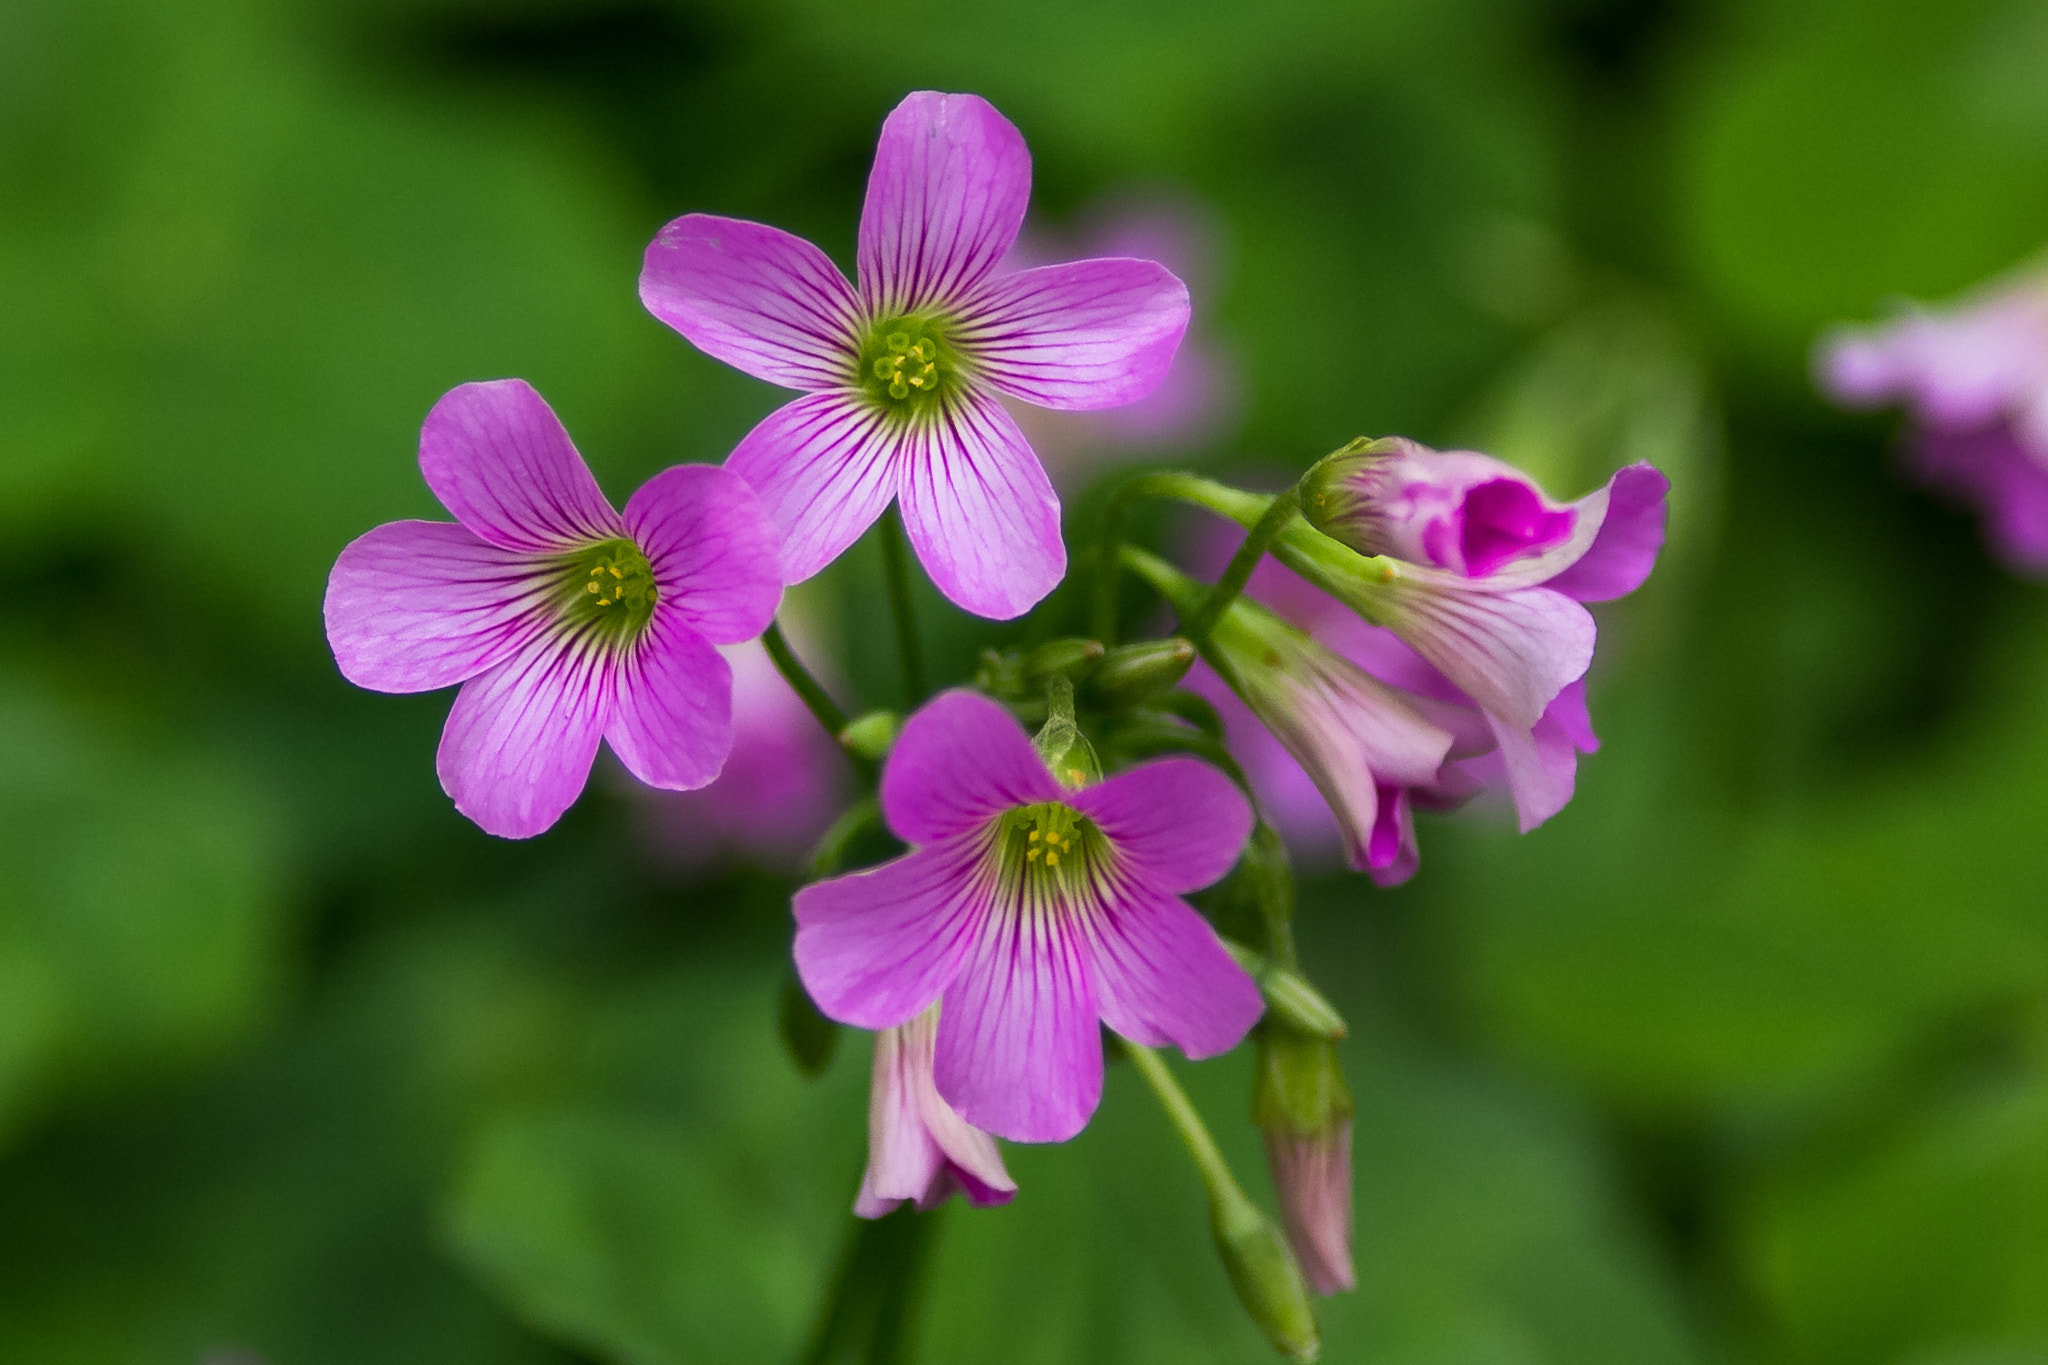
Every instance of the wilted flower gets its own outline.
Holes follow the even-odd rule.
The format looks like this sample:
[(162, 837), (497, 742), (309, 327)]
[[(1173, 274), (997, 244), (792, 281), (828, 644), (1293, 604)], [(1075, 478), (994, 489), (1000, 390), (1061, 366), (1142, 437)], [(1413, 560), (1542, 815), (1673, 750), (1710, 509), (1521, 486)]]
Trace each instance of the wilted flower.
[(649, 310), (711, 355), (766, 381), (807, 392), (757, 425), (727, 463), (757, 489), (784, 537), (784, 579), (804, 580), (838, 557), (896, 498), (912, 545), (940, 591), (968, 610), (996, 619), (1018, 616), (1045, 595), (1065, 572), (1058, 502), (1040, 463), (997, 394), (1056, 409), (1093, 410), (1130, 403), (1150, 393), (1166, 372), (1190, 316), (1187, 290), (1164, 266), (1148, 261), (1100, 258), (996, 275), (1022, 224), (1031, 182), (1028, 150), (1015, 127), (978, 96), (917, 92), (898, 105), (883, 127), (859, 231), (857, 289), (816, 247), (776, 228), (696, 213), (667, 224), (647, 250), (640, 293)]
[(780, 596), (775, 530), (744, 482), (708, 465), (672, 467), (642, 485), (620, 515), (607, 501), (554, 413), (524, 380), (461, 385), (436, 404), (422, 430), (420, 464), (427, 483), (458, 523), (403, 521), (380, 526), (346, 547), (331, 574), (325, 604), (327, 635), (342, 673), (357, 685), (388, 692), (424, 691), (461, 683), (436, 759), (442, 784), (461, 811), (493, 835), (524, 838), (548, 828), (582, 791), (602, 736), (634, 776), (654, 786), (689, 790), (715, 778), (730, 748), (731, 670), (713, 646), (756, 637), (771, 620)]
[(1082, 788), (1057, 781), (1010, 713), (984, 696), (958, 691), (941, 694), (908, 720), (889, 758), (879, 794), (889, 826), (914, 851), (883, 866), (806, 887), (796, 895), (796, 967), (825, 1015), (878, 1031), (905, 1023), (940, 1001), (934, 1064), (937, 1092), (969, 1124), (1014, 1141), (1063, 1141), (1083, 1128), (1099, 1100), (1103, 1069), (1098, 1023), (1144, 1046), (1178, 1045), (1190, 1058), (1216, 1055), (1236, 1045), (1263, 1010), (1257, 987), (1181, 895), (1221, 878), (1233, 864), (1252, 824), (1249, 805), (1228, 778), (1191, 758), (1163, 758)]
[(1837, 401), (1856, 408), (1900, 401), (1911, 409), (1917, 429), (1910, 448), (1914, 470), (1923, 480), (1977, 506), (1995, 552), (2017, 571), (2048, 575), (2048, 271), (2019, 278), (1943, 310), (1913, 309), (1881, 328), (1841, 331), (1826, 341), (1821, 358), (1821, 383)]
[(959, 1191), (975, 1207), (1007, 1204), (1017, 1192), (990, 1135), (967, 1124), (939, 1095), (932, 1079), (939, 1007), (934, 1004), (904, 1024), (882, 1030), (876, 1037), (870, 1102), (868, 1163), (855, 1207), (857, 1216), (879, 1218), (909, 1199), (921, 1210), (935, 1208)]

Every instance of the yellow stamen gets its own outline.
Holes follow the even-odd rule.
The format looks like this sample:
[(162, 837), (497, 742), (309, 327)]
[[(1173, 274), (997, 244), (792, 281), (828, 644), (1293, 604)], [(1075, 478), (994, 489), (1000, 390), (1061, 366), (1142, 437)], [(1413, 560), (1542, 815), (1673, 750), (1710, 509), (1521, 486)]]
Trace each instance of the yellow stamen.
[(1059, 861), (1059, 855), (1055, 852), (1047, 852), (1045, 860), (1048, 867), (1057, 865)]

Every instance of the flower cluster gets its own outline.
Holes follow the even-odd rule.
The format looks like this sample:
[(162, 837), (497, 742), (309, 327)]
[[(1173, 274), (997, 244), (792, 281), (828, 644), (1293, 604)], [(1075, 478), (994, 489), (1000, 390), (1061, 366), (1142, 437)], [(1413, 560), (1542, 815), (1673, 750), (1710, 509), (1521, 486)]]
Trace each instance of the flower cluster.
[(1859, 408), (1898, 402), (1910, 408), (1915, 428), (1907, 449), (1912, 470), (1919, 479), (1976, 507), (1995, 553), (2015, 570), (2035, 576), (2048, 575), (2048, 270), (2022, 274), (1944, 310), (1911, 309), (1882, 328), (1838, 331), (1823, 344), (1820, 367), (1822, 384), (1840, 403)]
[[(1190, 321), (1188, 289), (1160, 263), (1119, 256), (1005, 270), (1028, 200), (1030, 162), (1017, 129), (977, 96), (916, 93), (887, 116), (868, 186), (852, 282), (816, 247), (770, 226), (694, 213), (667, 224), (646, 251), (639, 292), (649, 311), (713, 357), (802, 395), (764, 418), (718, 466), (680, 465), (657, 474), (615, 511), (547, 404), (519, 379), (461, 385), (426, 417), (419, 466), (453, 520), (380, 526), (343, 550), (328, 584), (326, 628), (341, 673), (364, 688), (405, 693), (460, 684), (440, 746), (439, 775), (456, 808), (494, 835), (538, 835), (576, 800), (603, 739), (621, 762), (694, 832), (685, 860), (724, 846), (787, 861), (855, 778), (875, 786), (830, 823), (793, 902), (796, 976), (824, 1018), (874, 1032), (868, 1166), (854, 1205), (863, 1218), (949, 1199), (1000, 1206), (1018, 1194), (996, 1142), (1064, 1142), (1088, 1124), (1101, 1101), (1106, 1051), (1129, 1059), (1161, 1098), (1203, 1172), (1218, 1247), (1245, 1306), (1281, 1350), (1307, 1357), (1317, 1344), (1306, 1292), (1350, 1288), (1350, 1099), (1337, 1058), (1344, 1022), (1304, 977), (1292, 943), (1293, 882), (1281, 835), (1318, 792), (1354, 866), (1390, 883), (1416, 871), (1415, 807), (1447, 808), (1490, 786), (1506, 790), (1528, 831), (1565, 805), (1593, 739), (1583, 691), (1596, 631), (1585, 605), (1629, 593), (1648, 575), (1663, 538), (1666, 480), (1640, 464), (1566, 504), (1498, 460), (1393, 439), (1355, 442), (1270, 499), (1187, 475), (1142, 475), (1124, 484), (1094, 558), (1097, 634), (984, 657), (969, 686), (923, 698), (907, 719), (876, 711), (848, 719), (775, 622), (783, 588), (819, 574), (894, 503), (919, 561), (944, 596), (997, 620), (1032, 612), (1067, 572), (1058, 500), (1005, 402), (1087, 412), (1137, 403), (1161, 384)], [(1247, 1197), (1155, 1048), (1211, 1058), (1250, 1039), (1261, 1058), (1255, 1104), (1283, 1207), (1277, 1224)], [(1121, 540), (1121, 507), (1134, 496), (1180, 497), (1240, 523), (1247, 535), (1213, 587)], [(1176, 636), (1115, 645), (1118, 574), (1146, 579), (1181, 615)], [(891, 599), (912, 689), (922, 671), (903, 556), (891, 555)], [(877, 820), (907, 851), (871, 867), (838, 871)], [(807, 710), (822, 729), (807, 745), (790, 728)]]

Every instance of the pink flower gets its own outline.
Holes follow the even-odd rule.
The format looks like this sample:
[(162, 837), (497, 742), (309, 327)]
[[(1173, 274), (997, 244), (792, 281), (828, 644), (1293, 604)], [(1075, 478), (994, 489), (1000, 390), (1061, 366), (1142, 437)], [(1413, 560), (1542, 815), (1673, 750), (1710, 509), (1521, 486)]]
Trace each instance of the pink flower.
[(331, 575), (324, 608), (328, 638), (343, 675), (361, 687), (408, 693), (461, 684), (436, 759), (442, 784), (461, 811), (490, 833), (520, 839), (546, 830), (583, 790), (601, 736), (642, 782), (676, 790), (702, 786), (717, 775), (731, 745), (731, 672), (713, 645), (753, 638), (771, 621), (780, 595), (775, 531), (745, 483), (725, 471), (705, 466), (671, 467), (639, 488), (620, 515), (606, 500), (554, 413), (524, 380), (461, 385), (435, 405), (422, 430), (420, 462), (425, 480), (458, 523), (404, 521), (379, 526), (344, 549)]
[(1265, 1145), (1290, 1244), (1312, 1290), (1327, 1296), (1356, 1287), (1352, 1256), (1351, 1159), (1352, 1119), (1346, 1116), (1314, 1134), (1298, 1135), (1270, 1127), (1265, 1130)]
[(1839, 331), (1824, 343), (1820, 363), (1821, 385), (1843, 405), (1860, 408), (1901, 401), (1912, 411), (1918, 431), (1911, 447), (1914, 471), (1922, 480), (1978, 507), (1994, 551), (2016, 571), (2048, 575), (2048, 275), (2036, 275), (2001, 286), (1945, 310), (1914, 309), (1881, 328)]
[(1020, 615), (1044, 596), (1065, 572), (1057, 499), (1035, 454), (996, 395), (1063, 410), (1105, 409), (1143, 399), (1165, 375), (1190, 316), (1186, 287), (1157, 262), (1091, 259), (1001, 275), (995, 271), (1019, 232), (1030, 190), (1030, 157), (1016, 128), (977, 96), (918, 92), (907, 97), (884, 122), (859, 231), (857, 289), (816, 247), (783, 231), (753, 223), (693, 213), (665, 226), (647, 250), (640, 294), (649, 310), (709, 354), (766, 381), (806, 392), (759, 424), (732, 454), (727, 466), (755, 487), (784, 536), (784, 581), (801, 582), (834, 560), (896, 499), (912, 544), (939, 589), (965, 609), (1000, 620)]
[(888, 760), (879, 794), (889, 826), (914, 851), (880, 867), (806, 887), (796, 895), (795, 960), (805, 986), (827, 1016), (870, 1030), (896, 1027), (941, 1001), (934, 1052), (937, 1093), (970, 1125), (1015, 1141), (1063, 1141), (1083, 1128), (1101, 1096), (1100, 1023), (1145, 1046), (1178, 1045), (1190, 1058), (1213, 1056), (1234, 1047), (1263, 1011), (1258, 989), (1181, 895), (1217, 880), (1231, 868), (1251, 827), (1251, 809), (1233, 784), (1207, 765), (1185, 758), (1159, 759), (1076, 791), (1054, 780), (1021, 727), (995, 701), (958, 690), (935, 699), (908, 720)]
[[(783, 866), (802, 856), (832, 820), (847, 768), (845, 757), (782, 678), (758, 641), (720, 647), (732, 673), (732, 748), (722, 772), (707, 786), (688, 792), (648, 792), (642, 813), (643, 830), (652, 855), (675, 869), (694, 870), (730, 854)], [(786, 617), (783, 629), (795, 638)], [(810, 655), (797, 640), (799, 654)]]
[(991, 1136), (967, 1124), (939, 1095), (932, 1078), (939, 1009), (935, 1004), (899, 1026), (880, 1031), (875, 1044), (870, 1105), (868, 1164), (854, 1208), (857, 1216), (877, 1219), (910, 1199), (921, 1211), (936, 1207), (959, 1191), (977, 1208), (1005, 1204), (1015, 1197), (1016, 1185), (1007, 1172)]

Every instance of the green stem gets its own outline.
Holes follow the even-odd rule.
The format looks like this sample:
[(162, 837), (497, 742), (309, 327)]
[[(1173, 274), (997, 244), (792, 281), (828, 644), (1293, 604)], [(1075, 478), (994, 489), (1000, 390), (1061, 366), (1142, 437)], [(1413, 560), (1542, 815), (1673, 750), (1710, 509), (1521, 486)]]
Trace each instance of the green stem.
[(898, 509), (893, 503), (885, 512), (880, 522), (879, 539), (907, 697), (907, 708), (913, 710), (927, 697), (924, 663), (915, 623), (907, 549)]
[[(1226, 596), (1217, 597), (1212, 609), (1197, 613), (1205, 634), (1243, 587), (1258, 559), (1299, 505), (1296, 490), (1280, 496), (1290, 502), (1286, 512), (1277, 515), (1270, 529), (1259, 530), (1279, 499), (1245, 492), (1197, 475), (1175, 472), (1139, 475), (1123, 483), (1111, 497), (1095, 562), (1094, 636), (1107, 646), (1115, 643), (1118, 575), (1126, 565), (1123, 555), (1123, 531), (1130, 505), (1148, 498), (1172, 499), (1199, 506), (1240, 523), (1253, 533), (1238, 556), (1247, 558), (1242, 577)], [(1218, 591), (1232, 579), (1228, 571)], [(1238, 560), (1234, 557), (1230, 572), (1238, 570)], [(1202, 639), (1190, 632), (1189, 637), (1199, 645)]]
[(1157, 1051), (1124, 1039), (1120, 1044), (1151, 1088), (1191, 1154), (1212, 1201), (1231, 1203), (1248, 1200), (1203, 1121)]
[(1192, 619), (1184, 623), (1182, 633), (1199, 647), (1205, 643), (1209, 634), (1231, 604), (1243, 591), (1257, 565), (1299, 508), (1298, 485), (1276, 496), (1250, 530), (1221, 577)]
[(776, 668), (835, 742), (848, 723), (847, 717), (815, 678), (795, 656), (781, 630), (778, 621), (772, 621), (762, 637), (763, 644)]

